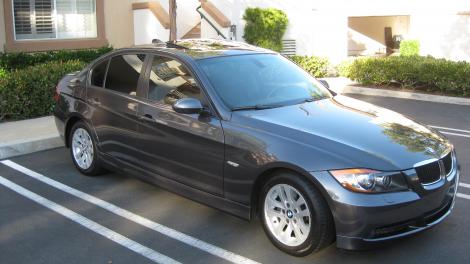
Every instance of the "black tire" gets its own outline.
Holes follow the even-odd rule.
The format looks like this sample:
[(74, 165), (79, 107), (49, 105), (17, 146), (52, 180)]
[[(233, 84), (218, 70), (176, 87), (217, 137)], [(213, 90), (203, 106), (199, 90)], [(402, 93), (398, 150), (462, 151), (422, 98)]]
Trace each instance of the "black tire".
[[(318, 251), (334, 242), (335, 236), (334, 221), (330, 210), (325, 200), (318, 189), (310, 182), (305, 179), (301, 176), (290, 172), (279, 172), (274, 175), (267, 181), (261, 190), (258, 209), (259, 216), (262, 222), (264, 230), (268, 237), (275, 246), (281, 250), (291, 255), (299, 257)], [(268, 227), (266, 216), (264, 212), (264, 205), (267, 194), (272, 187), (279, 184), (285, 184), (293, 187), (300, 192), (304, 198), (311, 213), (311, 225), (310, 231), (306, 239), (302, 244), (295, 246), (289, 246), (278, 240)]]
[[(97, 147), (96, 141), (92, 135), (87, 125), (83, 121), (79, 121), (74, 124), (70, 130), (70, 134), (68, 136), (68, 145), (70, 149), (71, 158), (76, 168), (83, 174), (87, 176), (97, 176), (102, 174), (106, 172), (102, 165), (102, 163), (100, 160), (99, 153)], [(90, 136), (93, 147), (93, 158), (91, 164), (88, 168), (84, 168), (80, 167), (76, 160), (74, 156), (73, 147), (72, 140), (73, 142), (73, 136), (75, 132), (78, 128), (84, 129), (88, 134)]]

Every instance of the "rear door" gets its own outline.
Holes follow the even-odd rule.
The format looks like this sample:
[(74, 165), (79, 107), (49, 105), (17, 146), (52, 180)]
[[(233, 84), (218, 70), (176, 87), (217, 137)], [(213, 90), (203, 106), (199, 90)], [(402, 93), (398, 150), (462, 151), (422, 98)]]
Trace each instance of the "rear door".
[(147, 170), (203, 191), (218, 195), (223, 195), (223, 178), (224, 138), (220, 120), (213, 113), (201, 114), (184, 114), (176, 113), (171, 107), (179, 98), (190, 97), (199, 99), (202, 103), (210, 111), (207, 98), (194, 76), (186, 66), (176, 59), (155, 54), (149, 61), (146, 76), (143, 82), (145, 88), (147, 100), (140, 105), (138, 114), (141, 118), (139, 130), (142, 136), (142, 144), (140, 148), (142, 152), (142, 164)]
[(146, 55), (137, 53), (127, 53), (114, 56), (97, 64), (92, 68), (90, 82), (87, 91), (87, 101), (92, 110), (88, 113), (96, 132), (98, 138), (100, 151), (104, 153), (127, 163), (135, 164), (138, 156), (138, 149), (137, 144), (138, 130), (137, 111), (138, 99), (142, 92), (140, 85), (142, 76), (142, 72)]

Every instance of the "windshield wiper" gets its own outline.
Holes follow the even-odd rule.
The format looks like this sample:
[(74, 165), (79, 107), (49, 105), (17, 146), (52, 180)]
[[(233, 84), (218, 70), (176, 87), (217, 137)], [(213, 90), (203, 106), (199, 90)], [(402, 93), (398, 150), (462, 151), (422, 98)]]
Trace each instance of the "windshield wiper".
[(265, 104), (267, 105), (257, 104), (259, 105), (243, 106), (239, 107), (235, 107), (230, 110), (234, 111), (249, 110), (259, 110), (275, 108), (284, 106), (283, 105), (277, 104)]

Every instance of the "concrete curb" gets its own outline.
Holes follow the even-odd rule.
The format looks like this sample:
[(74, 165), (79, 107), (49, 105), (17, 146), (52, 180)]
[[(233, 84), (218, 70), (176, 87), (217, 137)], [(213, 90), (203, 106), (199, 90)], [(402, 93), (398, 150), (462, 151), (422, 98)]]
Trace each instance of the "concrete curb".
[(462, 105), (466, 105), (470, 106), (470, 99), (457, 97), (445, 96), (434, 95), (418, 93), (399, 91), (387, 90), (383, 89), (379, 89), (364, 87), (349, 86), (345, 86), (340, 93), (345, 94), (357, 94), (375, 96), (388, 97), (417, 100), (433, 102), (440, 103), (455, 104)]
[(34, 139), (30, 139), (23, 141), (14, 142), (10, 142), (7, 144), (0, 146), (0, 159), (4, 159), (12, 157), (31, 153), (39, 151), (51, 149), (60, 147), (64, 146), (62, 139), (58, 136), (50, 136), (52, 137), (38, 138)]
[(440, 103), (455, 104), (460, 105), (470, 105), (470, 99), (466, 98), (447, 96), (433, 95), (429, 94), (401, 91), (390, 90), (366, 87), (353, 86), (358, 84), (348, 78), (342, 77), (335, 77), (333, 78), (321, 78), (328, 82), (331, 89), (339, 94), (357, 94), (373, 96), (389, 97), (396, 98), (417, 100), (433, 102)]
[(12, 157), (55, 148), (63, 146), (63, 142), (58, 133), (53, 116), (46, 116), (46, 117), (10, 122), (0, 123), (0, 159), (4, 159)]

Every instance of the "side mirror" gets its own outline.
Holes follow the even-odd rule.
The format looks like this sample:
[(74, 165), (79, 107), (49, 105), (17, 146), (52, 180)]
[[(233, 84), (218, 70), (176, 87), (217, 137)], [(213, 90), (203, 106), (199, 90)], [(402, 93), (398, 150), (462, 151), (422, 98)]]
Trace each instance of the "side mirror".
[(173, 105), (173, 110), (178, 113), (187, 114), (198, 114), (202, 112), (204, 108), (199, 100), (194, 98), (184, 98), (177, 100)]
[(319, 81), (324, 87), (328, 89), (333, 96), (336, 96), (337, 94), (336, 92), (330, 89), (330, 85), (329, 84), (326, 80), (319, 80)]
[(330, 89), (329, 83), (325, 80), (320, 80), (318, 81), (324, 85), (322, 86), (324, 86), (328, 89)]

